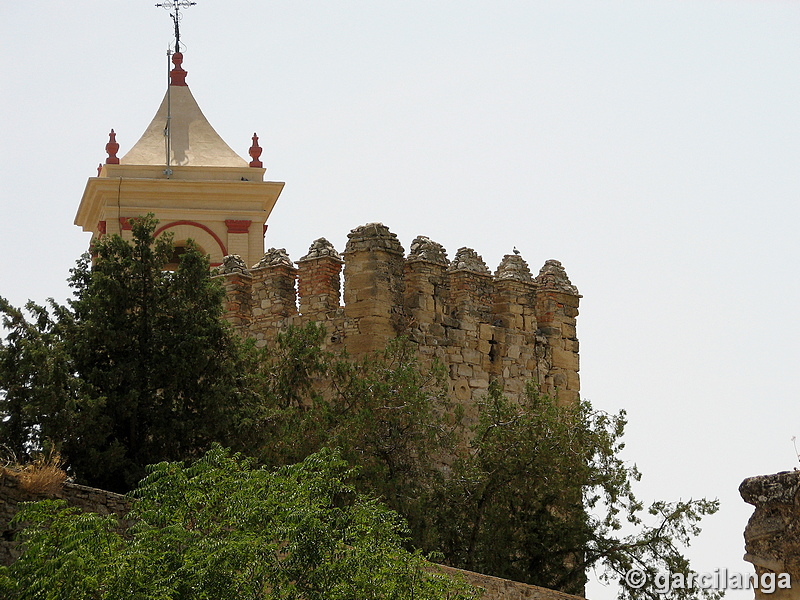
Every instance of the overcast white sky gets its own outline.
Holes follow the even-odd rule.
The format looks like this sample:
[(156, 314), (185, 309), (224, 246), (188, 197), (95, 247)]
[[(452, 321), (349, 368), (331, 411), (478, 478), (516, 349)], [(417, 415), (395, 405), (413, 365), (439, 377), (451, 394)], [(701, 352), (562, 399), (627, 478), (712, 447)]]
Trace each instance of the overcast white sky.
[[(547, 258), (559, 258), (584, 296), (579, 317), (583, 395), (605, 410), (627, 409), (630, 419), (625, 456), (645, 473), (638, 492), (643, 499), (718, 497), (723, 505), (690, 551), (698, 571), (744, 570), (742, 532), (752, 510), (738, 497), (737, 486), (747, 476), (791, 469), (797, 464), (790, 438), (799, 433), (796, 377), (798, 366), (798, 201), (800, 194), (800, 2), (771, 0), (629, 0), (295, 1), (229, 2), (201, 0), (186, 12), (182, 30), (189, 85), (211, 124), (244, 157), (254, 130), (260, 135), (268, 178), (287, 183), (269, 222), (266, 246), (285, 247), (294, 260), (305, 254), (311, 241), (325, 235), (342, 251), (350, 228), (380, 220), (397, 233), (405, 248), (421, 233), (445, 245), (452, 259), (459, 246), (475, 247), (493, 270), (515, 245), (536, 272)], [(0, 294), (15, 303), (67, 298), (66, 276), (90, 238), (72, 224), (87, 177), (94, 176), (112, 126), (124, 154), (147, 127), (165, 91), (166, 51), (172, 32), (167, 12), (146, 1), (3, 2), (0, 8), (1, 77), (0, 91)], [(613, 591), (592, 585), (588, 595), (596, 600), (614, 597)]]

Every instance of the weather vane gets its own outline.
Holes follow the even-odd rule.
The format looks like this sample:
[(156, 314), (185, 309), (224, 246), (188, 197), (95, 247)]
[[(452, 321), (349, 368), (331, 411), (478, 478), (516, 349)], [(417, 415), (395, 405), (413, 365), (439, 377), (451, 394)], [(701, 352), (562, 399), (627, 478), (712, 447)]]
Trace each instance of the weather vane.
[(180, 52), (180, 38), (179, 23), (182, 17), (180, 13), (181, 8), (187, 8), (196, 4), (197, 3), (186, 0), (174, 0), (156, 4), (155, 6), (164, 8), (171, 11), (170, 15), (173, 19), (175, 31), (175, 51), (176, 53)]

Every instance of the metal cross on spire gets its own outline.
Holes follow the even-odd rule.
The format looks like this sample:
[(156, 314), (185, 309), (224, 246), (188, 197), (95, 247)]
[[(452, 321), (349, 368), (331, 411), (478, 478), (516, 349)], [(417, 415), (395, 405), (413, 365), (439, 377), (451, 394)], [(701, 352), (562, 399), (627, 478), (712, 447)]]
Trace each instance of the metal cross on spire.
[(197, 3), (187, 0), (172, 0), (156, 4), (155, 6), (164, 8), (171, 11), (170, 15), (173, 19), (175, 31), (175, 52), (180, 53), (180, 36), (179, 23), (182, 18), (180, 11), (181, 8), (187, 8), (196, 4)]

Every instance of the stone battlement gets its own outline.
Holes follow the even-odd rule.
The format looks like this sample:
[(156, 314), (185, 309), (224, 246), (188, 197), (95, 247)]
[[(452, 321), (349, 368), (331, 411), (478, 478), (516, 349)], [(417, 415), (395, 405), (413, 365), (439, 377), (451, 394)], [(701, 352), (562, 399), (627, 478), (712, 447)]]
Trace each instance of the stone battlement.
[(547, 260), (535, 278), (524, 260), (517, 252), (505, 256), (493, 275), (474, 249), (460, 248), (451, 262), (443, 246), (421, 235), (412, 241), (408, 257), (395, 234), (381, 223), (371, 223), (352, 230), (342, 256), (325, 238), (314, 241), (306, 255), (293, 264), (285, 250), (272, 248), (251, 268), (236, 255), (226, 256), (218, 272), (228, 293), (227, 319), (244, 335), (251, 336), (263, 347), (286, 327), (314, 321), (324, 324), (328, 332), (325, 343), (328, 349), (343, 349), (355, 357), (383, 348), (390, 339), (403, 334), (418, 345), (419, 354), (424, 360), (439, 359), (448, 369), (453, 397), (467, 405), (485, 395), (491, 380), (497, 380), (511, 398), (520, 396), (527, 381), (538, 381), (541, 391), (558, 397), (564, 403), (579, 399), (579, 365), (576, 321), (580, 296), (558, 260)]

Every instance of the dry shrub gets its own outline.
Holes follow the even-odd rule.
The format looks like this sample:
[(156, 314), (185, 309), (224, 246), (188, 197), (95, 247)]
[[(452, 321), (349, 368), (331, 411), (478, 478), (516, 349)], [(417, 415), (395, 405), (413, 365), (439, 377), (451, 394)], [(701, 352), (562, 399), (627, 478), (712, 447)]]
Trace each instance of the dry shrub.
[(62, 469), (63, 461), (58, 451), (47, 455), (40, 454), (33, 462), (22, 467), (17, 474), (21, 488), (30, 493), (37, 494), (50, 495), (60, 491), (67, 477), (66, 472)]

